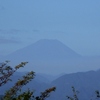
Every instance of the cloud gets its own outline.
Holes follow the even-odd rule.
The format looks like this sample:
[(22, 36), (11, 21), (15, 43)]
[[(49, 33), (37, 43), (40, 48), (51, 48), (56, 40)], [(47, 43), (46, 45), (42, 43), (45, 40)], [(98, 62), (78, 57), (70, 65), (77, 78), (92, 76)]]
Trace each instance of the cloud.
[(6, 30), (0, 29), (0, 34), (12, 34), (21, 33), (22, 31), (23, 30), (14, 29)]
[(0, 39), (0, 44), (3, 43), (25, 43), (29, 41), (30, 39), (28, 41), (26, 40), (30, 37), (33, 37), (33, 33), (34, 35), (33, 30), (30, 31), (28, 30), (13, 29), (7, 29), (9, 30), (5, 29), (0, 29), (0, 37), (1, 41)]
[(21, 43), (19, 41), (8, 39), (0, 38), (0, 44), (7, 44), (11, 43), (15, 44), (16, 43)]

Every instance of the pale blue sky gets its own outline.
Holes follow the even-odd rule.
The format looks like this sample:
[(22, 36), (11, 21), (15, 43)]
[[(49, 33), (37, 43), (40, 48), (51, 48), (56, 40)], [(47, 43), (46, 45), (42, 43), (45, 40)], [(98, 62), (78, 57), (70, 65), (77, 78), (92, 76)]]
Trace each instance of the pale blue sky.
[(10, 53), (16, 50), (24, 47), (37, 41), (37, 40), (46, 38), (47, 39), (57, 39), (59, 40), (77, 52), (82, 55), (100, 55), (100, 5), (100, 0), (0, 0), (0, 44), (2, 48), (0, 50), (0, 55), (5, 55)]

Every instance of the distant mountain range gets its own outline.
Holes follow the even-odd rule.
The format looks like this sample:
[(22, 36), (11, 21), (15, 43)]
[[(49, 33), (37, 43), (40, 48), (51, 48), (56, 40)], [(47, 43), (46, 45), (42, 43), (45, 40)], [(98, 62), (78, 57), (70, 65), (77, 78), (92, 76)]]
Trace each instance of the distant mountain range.
[[(50, 83), (49, 79), (45, 78), (45, 74), (44, 77), (41, 73), (41, 75), (36, 74), (36, 78), (31, 81), (30, 83), (23, 87), (23, 90), (27, 90), (29, 88), (35, 91), (34, 94), (35, 96), (38, 95), (46, 89), (51, 87), (54, 86), (56, 87), (56, 91), (50, 94), (50, 98), (49, 96), (46, 100), (67, 100), (66, 96), (73, 96), (72, 88), (70, 87), (74, 86), (77, 91), (79, 91), (79, 93), (77, 95), (79, 99), (80, 100), (96, 100), (96, 96), (95, 92), (96, 90), (100, 90), (100, 70), (96, 71), (92, 71), (84, 72), (80, 72), (69, 74), (67, 74), (60, 76), (51, 82)], [(9, 82), (5, 85), (1, 87), (0, 88), (0, 95), (2, 94), (12, 86), (13, 86), (16, 81), (22, 77), (25, 73), (20, 73), (18, 72), (16, 73), (11, 77), (13, 81), (11, 82)]]
[(38, 73), (54, 74), (67, 73), (71, 73), (81, 71), (86, 71), (92, 69), (96, 69), (100, 68), (100, 57), (95, 58), (87, 57), (83, 57), (79, 54), (74, 51), (70, 48), (68, 47), (64, 44), (57, 40), (47, 39), (43, 39), (38, 41), (37, 42), (30, 45), (22, 49), (16, 51), (2, 58), (2, 61), (9, 60), (11, 61), (11, 64), (12, 66), (17, 64), (23, 61), (28, 61), (29, 63), (26, 68), (25, 68), (20, 71), (26, 71), (33, 70), (37, 72)]
[(100, 70), (96, 71), (92, 71), (84, 72), (80, 72), (69, 74), (64, 75), (55, 80), (51, 83), (51, 86), (56, 86), (57, 88), (56, 92), (54, 93), (52, 93), (54, 94), (50, 96), (49, 100), (67, 100), (66, 97), (67, 96), (73, 96), (73, 92), (71, 87), (74, 86), (77, 92), (78, 91), (79, 91), (78, 95), (77, 93), (79, 100), (96, 100), (96, 95), (95, 91), (98, 90), (100, 91), (100, 77), (99, 79), (100, 75)]

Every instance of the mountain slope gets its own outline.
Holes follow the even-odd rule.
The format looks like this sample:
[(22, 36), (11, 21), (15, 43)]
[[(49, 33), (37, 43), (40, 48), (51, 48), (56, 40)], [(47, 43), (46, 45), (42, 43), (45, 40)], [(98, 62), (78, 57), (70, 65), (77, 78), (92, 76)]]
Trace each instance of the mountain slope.
[[(28, 61), (29, 63), (27, 69), (24, 71), (34, 70), (39, 73), (44, 73), (44, 72), (48, 74), (53, 74), (57, 73), (59, 74), (64, 72), (66, 68), (67, 65), (68, 67), (71, 63), (72, 59), (77, 59), (81, 57), (82, 56), (76, 53), (76, 52), (72, 50), (68, 47), (59, 41), (57, 40), (53, 40), (43, 39), (41, 40), (40, 40), (33, 44), (21, 49), (16, 51), (11, 54), (8, 55), (2, 59), (3, 61), (8, 60), (10, 60), (13, 66), (14, 65), (15, 65), (23, 61)], [(61, 71), (60, 73), (58, 70), (58, 69)], [(55, 69), (57, 70), (52, 70)]]
[(42, 39), (44, 40), (40, 40), (35, 43), (34, 43), (31, 45), (17, 51), (9, 55), (8, 56), (12, 58), (17, 57), (19, 59), (28, 59), (26, 60), (34, 59), (32, 60), (38, 59), (36, 60), (40, 59), (49, 60), (54, 59), (52, 60), (66, 59), (74, 57), (74, 58), (76, 57), (80, 57), (80, 55), (76, 53), (76, 52), (72, 50), (68, 47), (59, 41), (58, 40), (54, 40)]
[(20, 63), (20, 62), (24, 61), (28, 61), (27, 67), (23, 69), (20, 70), (23, 71), (28, 71), (33, 70), (38, 73), (53, 74), (70, 73), (79, 72), (81, 71), (96, 70), (100, 68), (100, 57), (84, 57), (80, 55), (65, 45), (59, 41), (57, 40), (53, 40), (44, 39), (37, 41), (37, 42), (30, 45), (26, 47), (16, 51), (11, 54), (8, 55), (2, 59), (2, 61), (9, 60), (11, 61), (11, 65), (13, 66)]
[(91, 100), (89, 99), (95, 100), (96, 96), (95, 92), (96, 90), (100, 90), (100, 77), (99, 79), (100, 75), (100, 71), (90, 71), (86, 72), (81, 72), (69, 74), (64, 75), (55, 80), (51, 83), (52, 86), (56, 86), (57, 88), (56, 92), (48, 99), (51, 100), (65, 100), (67, 99), (66, 96), (72, 96), (73, 94), (71, 87), (74, 86), (77, 91), (78, 89), (79, 93), (78, 95), (79, 99), (80, 100)]

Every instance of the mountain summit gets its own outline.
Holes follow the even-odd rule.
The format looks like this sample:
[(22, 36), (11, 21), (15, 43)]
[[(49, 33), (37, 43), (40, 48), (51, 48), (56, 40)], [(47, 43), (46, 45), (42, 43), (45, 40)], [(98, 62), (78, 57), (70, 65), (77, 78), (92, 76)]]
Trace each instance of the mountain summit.
[(33, 60), (31, 59), (36, 60), (34, 59), (39, 60), (44, 60), (42, 59), (47, 60), (62, 60), (60, 59), (64, 60), (70, 58), (74, 58), (79, 57), (81, 56), (74, 51), (59, 41), (57, 40), (42, 39), (42, 40), (37, 41), (37, 42), (30, 45), (22, 49), (18, 50), (15, 52), (9, 55), (11, 57), (17, 58), (22, 60), (23, 59), (24, 61), (25, 57), (28, 61), (30, 59)]
[(81, 56), (74, 51), (59, 41), (57, 40), (50, 40), (45, 39), (41, 40), (36, 43), (37, 47), (39, 47), (40, 50), (38, 52), (41, 56), (41, 54), (47, 57), (48, 59), (48, 57), (53, 58), (64, 58), (65, 59), (71, 57), (77, 57)]
[(53, 40), (44, 39), (40, 40), (34, 44), (33, 44), (29, 46), (28, 47), (28, 48), (32, 48), (34, 56), (39, 59), (39, 58), (41, 59), (45, 58), (43, 59), (55, 59), (53, 60), (61, 59), (65, 59), (73, 57), (80, 57), (80, 55), (75, 52), (65, 45), (59, 41), (57, 40)]
[(26, 47), (16, 51), (8, 55), (2, 59), (3, 61), (8, 60), (12, 61), (11, 62), (13, 66), (14, 65), (18, 64), (23, 61), (29, 61), (28, 68), (27, 68), (21, 71), (25, 71), (34, 70), (38, 73), (55, 74), (65, 73), (69, 73), (81, 71), (87, 71), (89, 69), (95, 69), (99, 68), (100, 64), (100, 60), (98, 59), (84, 57), (80, 55), (68, 47), (64, 44), (57, 40), (42, 39)]
[[(33, 70), (33, 68), (32, 66), (36, 66), (34, 68), (36, 71), (37, 72), (43, 73), (45, 72), (50, 73), (52, 72), (53, 74), (53, 69), (55, 68), (59, 68), (61, 72), (62, 73), (64, 69), (64, 67), (69, 66), (68, 63), (69, 65), (72, 61), (72, 59), (80, 58), (81, 56), (71, 49), (64, 44), (57, 40), (47, 39), (44, 39), (40, 40), (28, 46), (18, 50), (10, 54), (3, 58), (3, 61), (8, 60), (10, 60), (13, 64), (11, 65), (15, 65), (23, 61), (27, 61), (29, 62), (28, 66), (29, 66), (27, 70), (25, 71), (32, 70)], [(44, 70), (39, 70), (42, 68)], [(58, 73), (58, 70), (57, 71)]]

